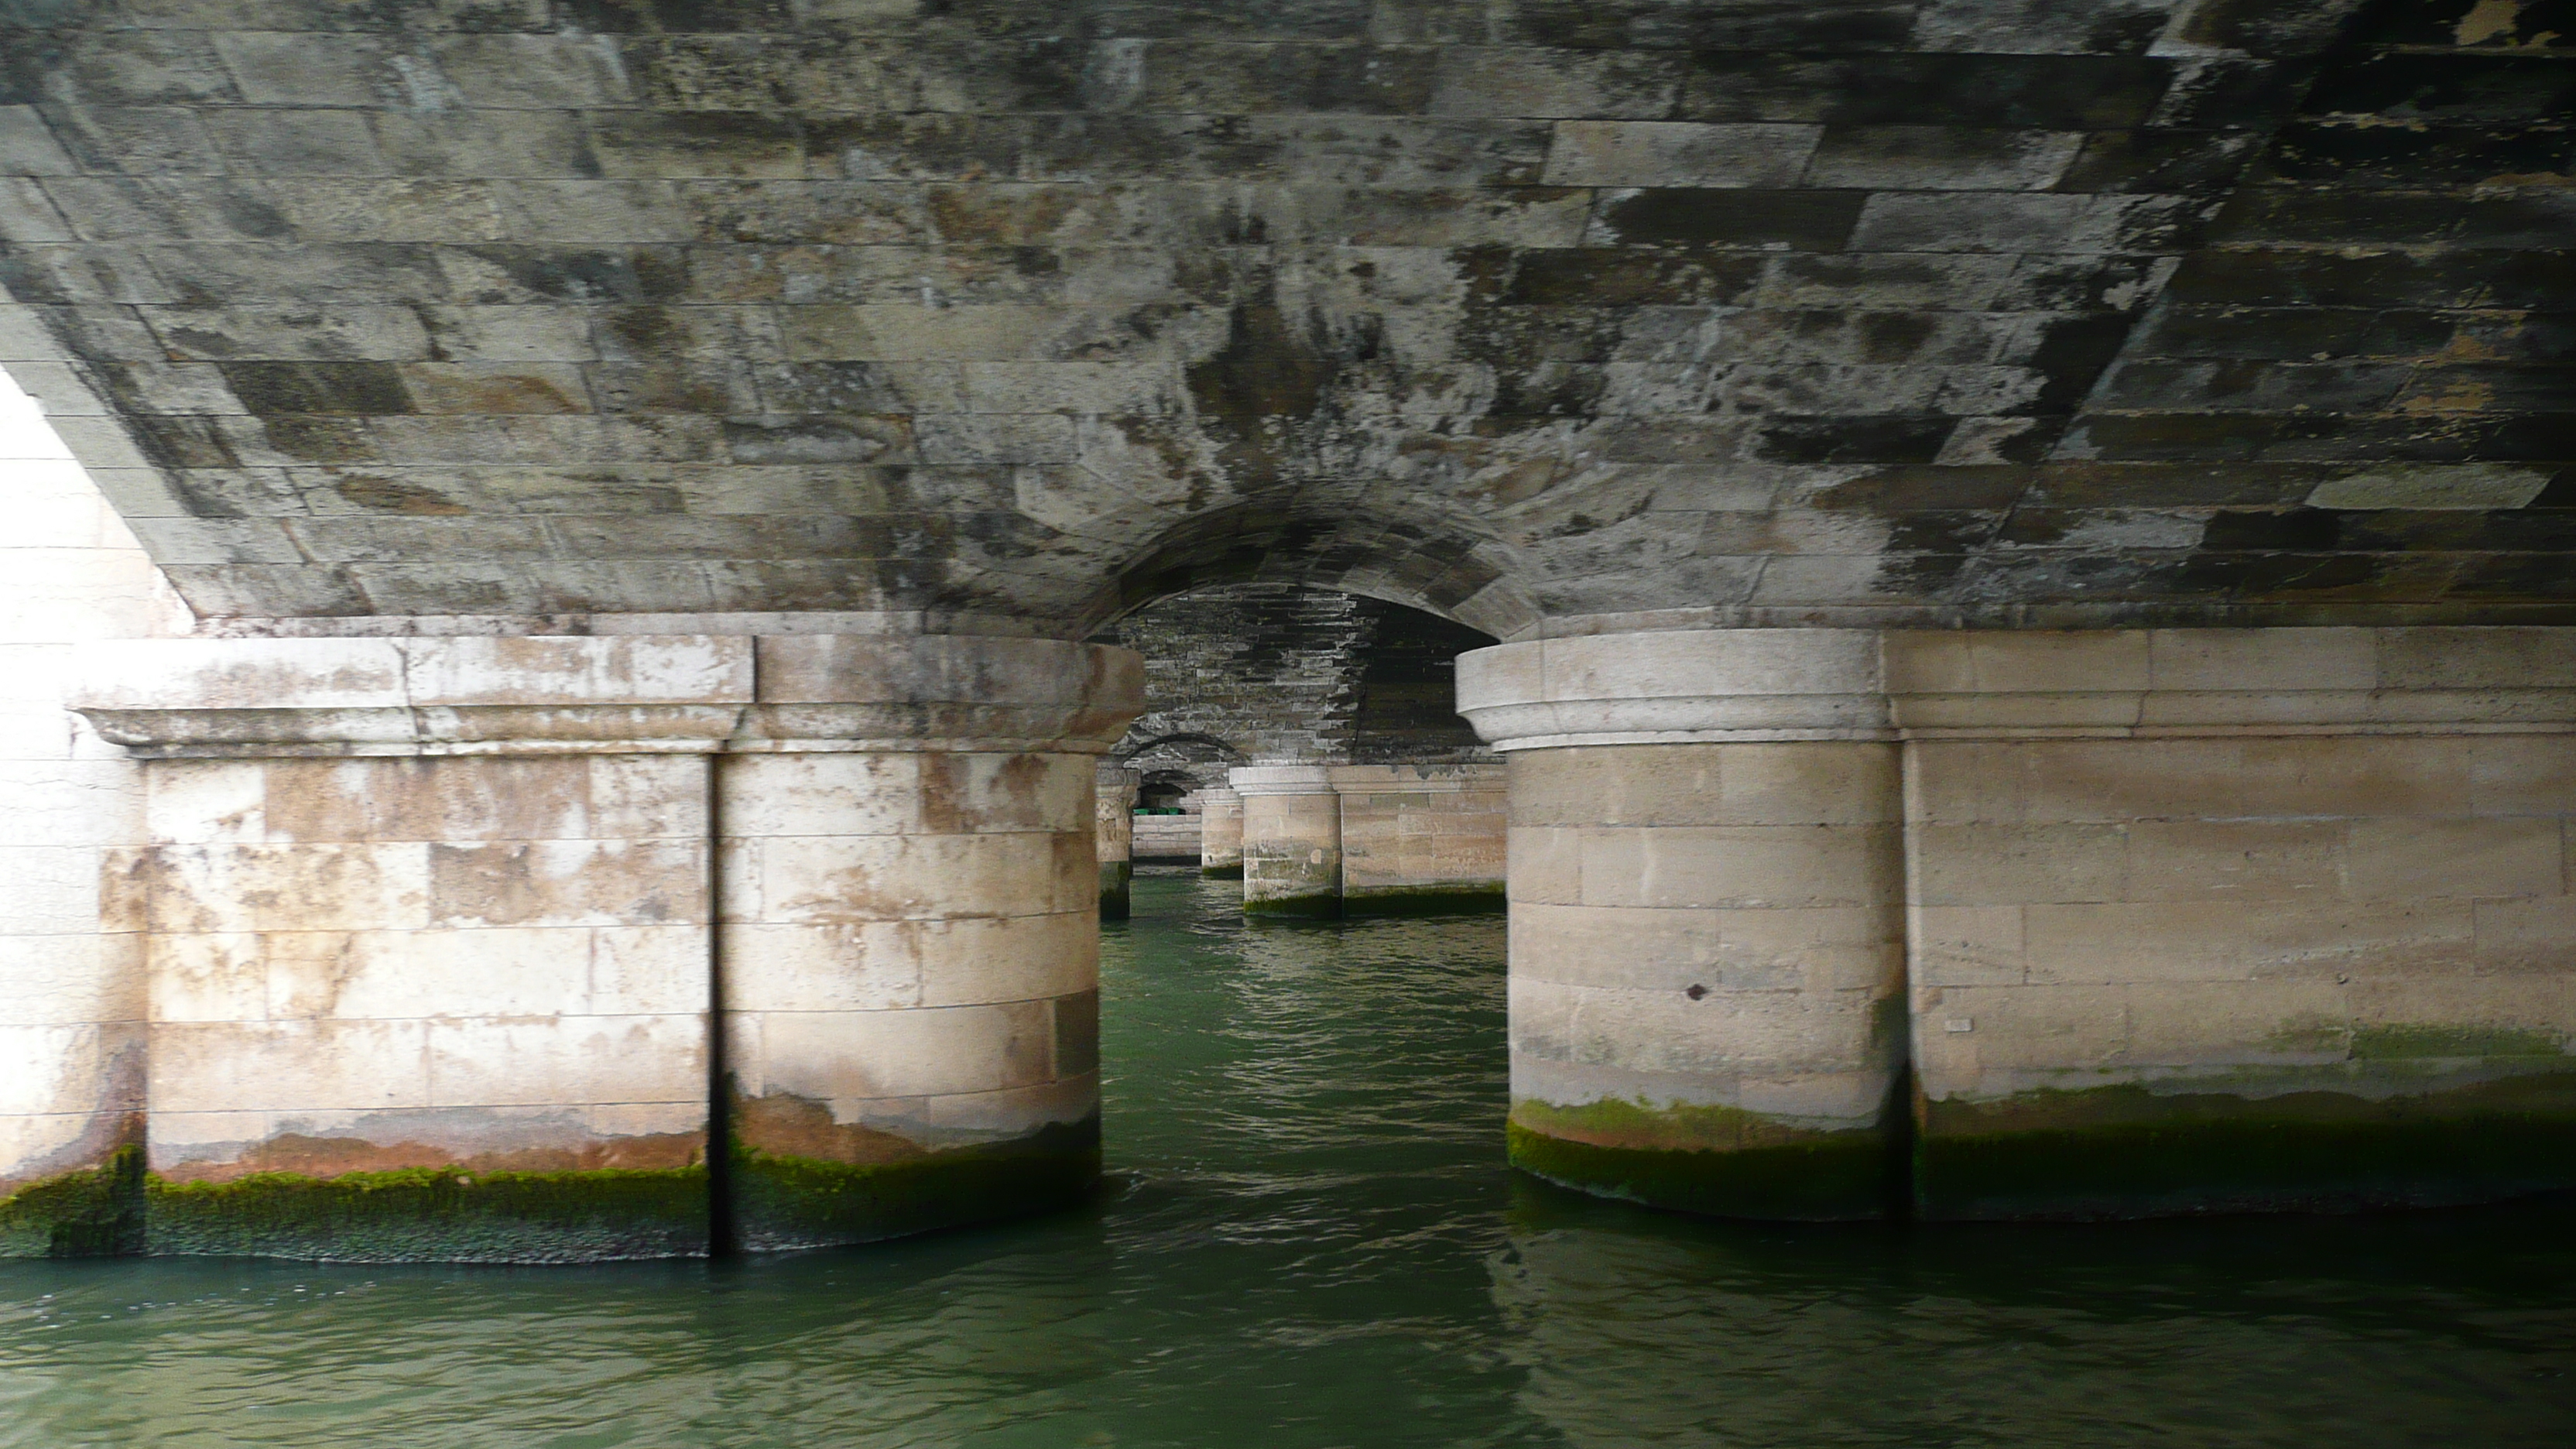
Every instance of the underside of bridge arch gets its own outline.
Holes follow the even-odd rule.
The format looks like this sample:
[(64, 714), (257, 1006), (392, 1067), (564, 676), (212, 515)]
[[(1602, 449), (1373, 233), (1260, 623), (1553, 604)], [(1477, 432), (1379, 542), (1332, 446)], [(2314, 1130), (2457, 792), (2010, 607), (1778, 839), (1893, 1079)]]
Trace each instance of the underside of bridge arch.
[[(2576, 16), (2534, 0), (0, 0), (0, 364), (41, 401), (86, 474), (28, 486), (0, 591), (0, 643), (26, 647), (0, 758), (36, 843), (0, 876), (0, 1008), (1, 1252), (132, 1247), (546, 1258), (703, 1250), (721, 1201), (750, 1245), (840, 1242), (1063, 1201), (1096, 1174), (1096, 901), (1103, 754), (1145, 705), (1135, 656), (1091, 640), (1204, 590), (1339, 590), (1502, 641), (1457, 666), (1462, 709), (1509, 770), (1516, 1160), (1592, 1190), (1754, 1216), (1861, 1216), (1904, 1193), (1934, 1215), (2027, 1216), (2444, 1201), (2576, 1182), (2576, 265)], [(1248, 760), (1245, 808), (1317, 830), (1344, 779)], [(1320, 833), (1281, 868), (1341, 872)], [(358, 1202), (411, 1206), (335, 1242)]]
[(1422, 604), (1507, 637), (1551, 616), (1687, 609), (1737, 623), (2524, 622), (2562, 617), (2569, 542), (2568, 35), (2546, 0), (2135, 0), (2081, 7), (2010, 0), (1188, 4), (694, 4), (63, 0), (10, 7), (0, 81), (7, 356), (200, 615), (294, 617), (884, 610), (1090, 624), (1141, 597), (1263, 566)]

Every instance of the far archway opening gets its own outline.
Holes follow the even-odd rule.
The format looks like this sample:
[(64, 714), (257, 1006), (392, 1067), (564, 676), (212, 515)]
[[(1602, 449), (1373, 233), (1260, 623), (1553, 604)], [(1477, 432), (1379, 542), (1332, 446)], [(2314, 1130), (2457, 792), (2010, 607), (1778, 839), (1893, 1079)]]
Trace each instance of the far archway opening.
[(1293, 581), (1252, 579), (1187, 589), (1132, 610), (1092, 637), (1135, 650), (1145, 659), (1147, 706), (1109, 760), (1136, 772), (1130, 851), (1137, 871), (1194, 871), (1214, 880), (1241, 880), (1247, 915), (1310, 917), (1501, 908), (1503, 865), (1500, 762), (1455, 712), (1455, 661), (1460, 654), (1498, 642), (1479, 630), (1402, 603)]

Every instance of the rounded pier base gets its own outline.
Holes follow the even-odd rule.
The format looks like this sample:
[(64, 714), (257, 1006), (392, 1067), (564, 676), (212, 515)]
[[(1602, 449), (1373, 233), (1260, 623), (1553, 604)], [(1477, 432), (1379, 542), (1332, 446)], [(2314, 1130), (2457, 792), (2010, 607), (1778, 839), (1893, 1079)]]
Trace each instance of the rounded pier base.
[(1461, 709), (1507, 759), (1512, 1091), (1509, 1142), (1513, 1164), (1564, 1186), (1667, 1208), (1751, 1219), (1829, 1220), (1879, 1218), (1902, 1196), (1901, 1113), (1891, 1098), (1903, 1066), (1904, 907), (1898, 749), (1885, 730), (1874, 637), (1839, 631), (1761, 634), (1707, 631), (1549, 640), (1472, 652), (1460, 661)]

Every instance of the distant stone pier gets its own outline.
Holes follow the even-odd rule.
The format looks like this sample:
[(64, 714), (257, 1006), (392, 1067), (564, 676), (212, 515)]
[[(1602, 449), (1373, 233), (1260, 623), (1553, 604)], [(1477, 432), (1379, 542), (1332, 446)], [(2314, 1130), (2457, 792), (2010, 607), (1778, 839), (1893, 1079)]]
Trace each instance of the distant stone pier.
[(1242, 800), (1239, 849), (1248, 914), (1315, 918), (1502, 908), (1504, 871), (1504, 773), (1501, 764), (1469, 762), (1414, 765), (1313, 765), (1245, 767), (1228, 772), (1232, 791)]
[(1098, 909), (1101, 920), (1124, 920), (1130, 915), (1134, 833), (1133, 814), (1141, 777), (1136, 770), (1104, 765), (1096, 769), (1095, 839), (1098, 874)]

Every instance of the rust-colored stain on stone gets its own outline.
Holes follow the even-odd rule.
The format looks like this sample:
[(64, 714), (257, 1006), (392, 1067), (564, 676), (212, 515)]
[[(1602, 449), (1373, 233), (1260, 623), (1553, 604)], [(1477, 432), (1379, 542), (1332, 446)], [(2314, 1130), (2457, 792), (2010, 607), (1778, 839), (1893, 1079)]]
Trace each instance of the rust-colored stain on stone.
[(286, 1133), (260, 1142), (228, 1162), (191, 1161), (156, 1170), (156, 1175), (170, 1182), (229, 1182), (258, 1173), (287, 1173), (319, 1180), (354, 1173), (420, 1168), (451, 1168), (466, 1172), (552, 1172), (607, 1169), (655, 1170), (688, 1167), (705, 1161), (704, 1133), (663, 1133), (593, 1139), (550, 1146), (491, 1151), (462, 1150), (409, 1139), (380, 1144), (363, 1138)]
[(744, 1148), (763, 1153), (854, 1165), (895, 1163), (925, 1157), (929, 1150), (895, 1134), (859, 1123), (837, 1123), (828, 1104), (792, 1094), (771, 1093), (756, 1097), (735, 1097), (732, 1124), (735, 1141)]

